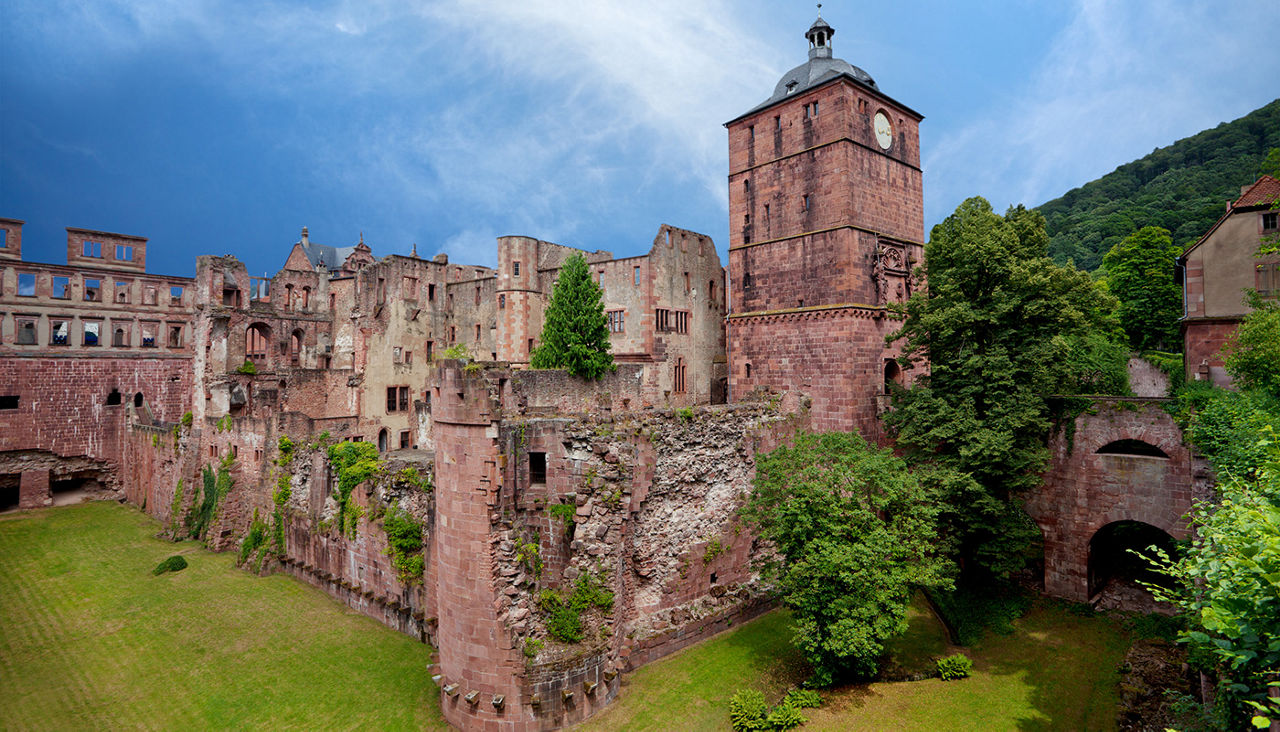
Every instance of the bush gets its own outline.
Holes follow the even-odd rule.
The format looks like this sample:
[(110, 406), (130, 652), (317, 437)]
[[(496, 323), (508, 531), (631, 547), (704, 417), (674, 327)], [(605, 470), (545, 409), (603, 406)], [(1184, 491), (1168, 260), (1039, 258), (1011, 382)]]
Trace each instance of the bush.
[(969, 646), (979, 641), (987, 628), (1003, 635), (1013, 633), (1013, 622), (1022, 616), (1030, 606), (1030, 599), (1011, 587), (958, 587), (954, 592), (927, 590), (926, 594), (942, 616), (945, 623), (954, 633), (954, 641), (960, 646)]
[(745, 689), (734, 694), (730, 701), (730, 722), (733, 729), (738, 732), (749, 732), (768, 729), (765, 725), (765, 718), (768, 712), (768, 708), (762, 693), (756, 690)]
[(385, 551), (391, 558), (399, 579), (404, 584), (409, 585), (420, 584), (423, 578), (424, 564), (422, 532), (424, 526), (410, 514), (393, 502), (385, 514), (383, 525), (388, 541), (388, 547)]
[(236, 369), (235, 373), (250, 375), (255, 375), (257, 372), (256, 366), (253, 361), (246, 359), (242, 365)]
[(180, 555), (173, 555), (160, 562), (153, 571), (153, 575), (159, 575), (168, 572), (175, 572), (180, 571), (186, 568), (188, 564), (184, 557)]
[(817, 691), (806, 689), (792, 689), (784, 698), (783, 703), (798, 708), (819, 708), (822, 704), (822, 699), (820, 695)]
[(807, 720), (800, 714), (799, 709), (784, 702), (771, 710), (765, 720), (766, 729), (773, 730), (789, 730), (804, 724)]
[(567, 643), (579, 643), (583, 637), (582, 625), (578, 611), (564, 602), (560, 595), (551, 590), (544, 590), (539, 599), (539, 606), (542, 611), (547, 614), (547, 633), (557, 640)]
[(937, 661), (937, 669), (939, 677), (943, 680), (953, 680), (969, 677), (972, 670), (973, 661), (963, 654), (957, 654), (942, 658)]

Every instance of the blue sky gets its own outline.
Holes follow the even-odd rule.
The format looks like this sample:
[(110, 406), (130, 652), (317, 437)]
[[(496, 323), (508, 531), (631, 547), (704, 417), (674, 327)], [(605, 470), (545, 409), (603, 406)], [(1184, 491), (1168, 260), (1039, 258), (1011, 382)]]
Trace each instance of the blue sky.
[[(275, 272), (305, 224), (316, 242), (345, 247), (363, 235), (376, 254), (448, 252), (452, 261), (494, 264), (494, 236), (518, 233), (623, 256), (644, 252), (662, 222), (711, 234), (724, 254), (727, 232), (725, 122), (768, 97), (781, 74), (807, 57), (803, 33), (817, 13), (812, 4), (767, 0), (328, 2), (175, 0), (7, 0), (0, 4), (0, 216), (24, 219), (24, 252), (28, 260), (64, 262), (67, 225), (147, 236), (150, 272), (191, 275), (196, 254), (235, 254), (256, 274)], [(998, 209), (1019, 201), (1033, 206), (1182, 137), (1242, 115), (1274, 99), (1280, 89), (1274, 0), (1099, 0), (962, 3), (934, 0), (873, 3), (832, 0), (822, 13), (835, 30), (834, 53), (871, 73), (884, 92), (921, 112), (927, 227), (971, 195), (985, 195)]]

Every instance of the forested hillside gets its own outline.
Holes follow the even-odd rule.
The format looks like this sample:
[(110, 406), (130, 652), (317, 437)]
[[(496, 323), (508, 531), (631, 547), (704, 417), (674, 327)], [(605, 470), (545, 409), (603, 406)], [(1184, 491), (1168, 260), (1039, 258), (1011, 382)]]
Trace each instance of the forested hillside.
[(1261, 164), (1270, 148), (1280, 147), (1280, 98), (1243, 117), (1173, 143), (1038, 207), (1046, 217), (1051, 240), (1050, 255), (1060, 264), (1072, 259), (1080, 269), (1095, 270), (1101, 263), (1102, 257), (1120, 240), (1144, 226), (1159, 226), (1171, 231), (1174, 244), (1185, 247), (1203, 234), (1224, 211), (1226, 201), (1238, 197), (1241, 186), (1253, 182)]

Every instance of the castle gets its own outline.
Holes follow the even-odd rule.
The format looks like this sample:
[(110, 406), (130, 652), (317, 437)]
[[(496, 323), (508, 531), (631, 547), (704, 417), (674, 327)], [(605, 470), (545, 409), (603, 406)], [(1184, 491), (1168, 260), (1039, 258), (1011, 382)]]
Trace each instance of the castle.
[[(254, 520), (269, 520), (282, 538), (275, 566), (439, 650), (438, 662), (422, 672), (437, 684), (446, 719), (464, 729), (545, 730), (583, 720), (616, 698), (621, 674), (769, 608), (749, 561), (757, 543), (736, 512), (751, 484), (755, 456), (803, 429), (856, 429), (875, 441), (889, 383), (906, 381), (883, 337), (894, 327), (888, 306), (909, 296), (924, 244), (918, 114), (881, 91), (868, 72), (832, 56), (833, 28), (820, 18), (808, 29), (809, 60), (782, 76), (769, 99), (728, 123), (731, 237), (726, 271), (709, 236), (663, 225), (646, 255), (621, 258), (515, 235), (498, 239), (497, 269), (411, 255), (377, 256), (363, 240), (346, 248), (313, 243), (305, 227), (274, 277), (254, 279), (234, 256), (199, 256), (194, 279), (147, 274), (145, 238), (69, 228), (66, 266), (22, 261), (22, 221), (0, 218), (0, 508), (48, 505), (85, 495), (128, 499), (175, 532), (196, 501), (203, 470), (223, 464), (234, 480), (205, 538), (214, 549), (235, 547)], [(583, 255), (602, 292), (617, 370), (597, 383), (527, 367), (558, 270), (575, 252)], [(341, 499), (325, 447), (340, 442), (372, 442), (384, 470)], [(392, 561), (382, 519), (391, 510), (406, 512), (423, 525), (423, 571), (408, 577)], [(611, 597), (582, 612), (576, 642), (549, 631), (547, 593), (567, 593), (594, 586)], [(1042, 510), (1047, 542), (1069, 555), (1096, 530), (1092, 516), (1059, 517), (1053, 502)], [(1063, 558), (1062, 595), (1087, 593), (1081, 569)], [(1108, 454), (1084, 465), (1100, 474), (1133, 457)], [(1171, 482), (1163, 468), (1150, 471), (1152, 492)], [(1181, 511), (1149, 519), (1173, 531)], [(1189, 471), (1185, 448), (1167, 470)], [(396, 476), (430, 476), (432, 488)], [(1135, 430), (1160, 430), (1130, 414)], [(1162, 432), (1167, 451), (1183, 449)]]

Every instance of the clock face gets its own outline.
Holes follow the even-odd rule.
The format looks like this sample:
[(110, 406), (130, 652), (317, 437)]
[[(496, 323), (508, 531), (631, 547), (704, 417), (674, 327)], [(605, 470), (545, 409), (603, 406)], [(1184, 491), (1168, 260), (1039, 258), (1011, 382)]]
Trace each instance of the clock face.
[(877, 142), (882, 149), (887, 150), (891, 147), (893, 140), (893, 131), (889, 118), (882, 112), (877, 112), (874, 118), (874, 131)]

